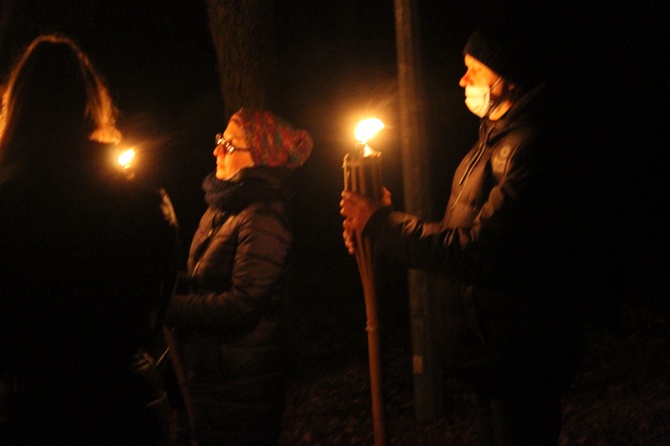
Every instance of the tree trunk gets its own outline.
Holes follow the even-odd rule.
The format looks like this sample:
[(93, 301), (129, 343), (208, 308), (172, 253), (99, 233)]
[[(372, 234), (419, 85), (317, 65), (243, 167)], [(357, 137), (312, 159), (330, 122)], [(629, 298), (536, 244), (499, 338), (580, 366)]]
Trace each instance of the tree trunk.
[(205, 0), (209, 19), (209, 26), (217, 58), (217, 69), (219, 74), (225, 115), (224, 121), (242, 106), (253, 106), (263, 108), (270, 107), (269, 95), (273, 91), (271, 80), (275, 77), (276, 63), (276, 48), (274, 36), (274, 0)]

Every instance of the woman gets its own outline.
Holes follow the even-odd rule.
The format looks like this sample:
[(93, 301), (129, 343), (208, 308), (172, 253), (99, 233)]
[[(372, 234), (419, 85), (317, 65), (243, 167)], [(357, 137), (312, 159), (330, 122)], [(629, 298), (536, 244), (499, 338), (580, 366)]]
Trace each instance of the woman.
[(0, 377), (9, 392), (4, 402), (0, 432), (0, 445), (102, 444), (107, 445), (155, 445), (167, 442), (165, 424), (158, 423), (149, 407), (160, 406), (164, 393), (158, 381), (152, 388), (135, 369), (151, 370), (151, 359), (140, 353), (152, 335), (151, 318), (160, 307), (164, 288), (171, 288), (171, 273), (176, 241), (176, 222), (167, 196), (128, 179), (109, 159), (122, 135), (115, 125), (117, 113), (105, 85), (88, 58), (70, 38), (48, 34), (35, 39), (20, 56), (5, 86), (0, 133), (0, 322)]
[(283, 370), (277, 336), (279, 303), (293, 237), (288, 219), (286, 182), (293, 169), (303, 164), (310, 154), (313, 143), (307, 131), (294, 129), (290, 124), (268, 111), (242, 108), (231, 117), (224, 133), (216, 136), (216, 170), (205, 178), (203, 186), (208, 207), (193, 238), (188, 259), (188, 278), (172, 297), (166, 318), (178, 338), (185, 371), (187, 398), (191, 401), (193, 433), (198, 445), (277, 445), (284, 407)]

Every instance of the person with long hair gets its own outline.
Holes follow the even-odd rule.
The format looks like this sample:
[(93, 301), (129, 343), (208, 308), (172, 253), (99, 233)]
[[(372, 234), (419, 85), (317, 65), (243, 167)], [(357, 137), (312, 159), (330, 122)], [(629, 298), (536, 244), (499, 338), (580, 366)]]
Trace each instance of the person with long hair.
[(4, 88), (0, 124), (0, 374), (1, 384), (0, 445), (155, 445), (168, 443), (166, 425), (152, 408), (165, 407), (165, 394), (158, 374), (141, 373), (152, 370), (153, 362), (145, 351), (153, 332), (152, 321), (161, 310), (166, 289), (170, 290), (177, 237), (177, 222), (167, 194), (132, 180), (109, 161), (122, 136), (116, 125), (118, 112), (104, 82), (86, 54), (70, 38), (60, 35), (41, 35), (29, 44), (12, 69)]

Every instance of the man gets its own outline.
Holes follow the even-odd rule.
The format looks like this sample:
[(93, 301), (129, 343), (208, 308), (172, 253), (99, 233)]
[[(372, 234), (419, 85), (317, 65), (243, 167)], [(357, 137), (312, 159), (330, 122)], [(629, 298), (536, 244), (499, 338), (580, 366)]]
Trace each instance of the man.
[(422, 222), (418, 217), (391, 210), (391, 195), (387, 190), (379, 202), (346, 190), (341, 197), (345, 244), (351, 254), (356, 250), (351, 233), (359, 231), (373, 243), (375, 253), (446, 277), (445, 306), (445, 372), (461, 379), (473, 389), (477, 401), (482, 445), (557, 445), (561, 426), (561, 398), (579, 361), (580, 330), (574, 314), (570, 258), (572, 189), (564, 169), (568, 159), (559, 124), (548, 113), (541, 55), (545, 54), (540, 36), (528, 36), (529, 27), (491, 24), (473, 33), (464, 47), (465, 72), (459, 83), (465, 90), (465, 105), (481, 119), (479, 139), (456, 170), (445, 215), (439, 224)]

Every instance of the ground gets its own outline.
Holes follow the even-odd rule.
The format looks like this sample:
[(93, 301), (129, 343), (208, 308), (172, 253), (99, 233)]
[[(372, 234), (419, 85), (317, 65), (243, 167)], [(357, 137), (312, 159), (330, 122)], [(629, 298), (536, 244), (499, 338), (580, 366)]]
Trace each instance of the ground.
[[(641, 276), (617, 313), (601, 319), (590, 320), (586, 327), (587, 349), (585, 363), (564, 398), (564, 423), (559, 445), (610, 446), (660, 446), (670, 444), (670, 348), (668, 335), (670, 328), (670, 287), (667, 280), (655, 273)], [(312, 361), (305, 357), (297, 367), (290, 386), (282, 436), (282, 446), (304, 446), (375, 445), (372, 420), (367, 349), (355, 343), (349, 357), (329, 360), (312, 355)], [(384, 379), (385, 431), (389, 446), (438, 445), (475, 446), (473, 418), (467, 394), (456, 386), (448, 386), (445, 414), (431, 421), (416, 422), (412, 391), (411, 352), (408, 331), (398, 330), (388, 339), (384, 352)], [(365, 336), (363, 330), (353, 335)]]

